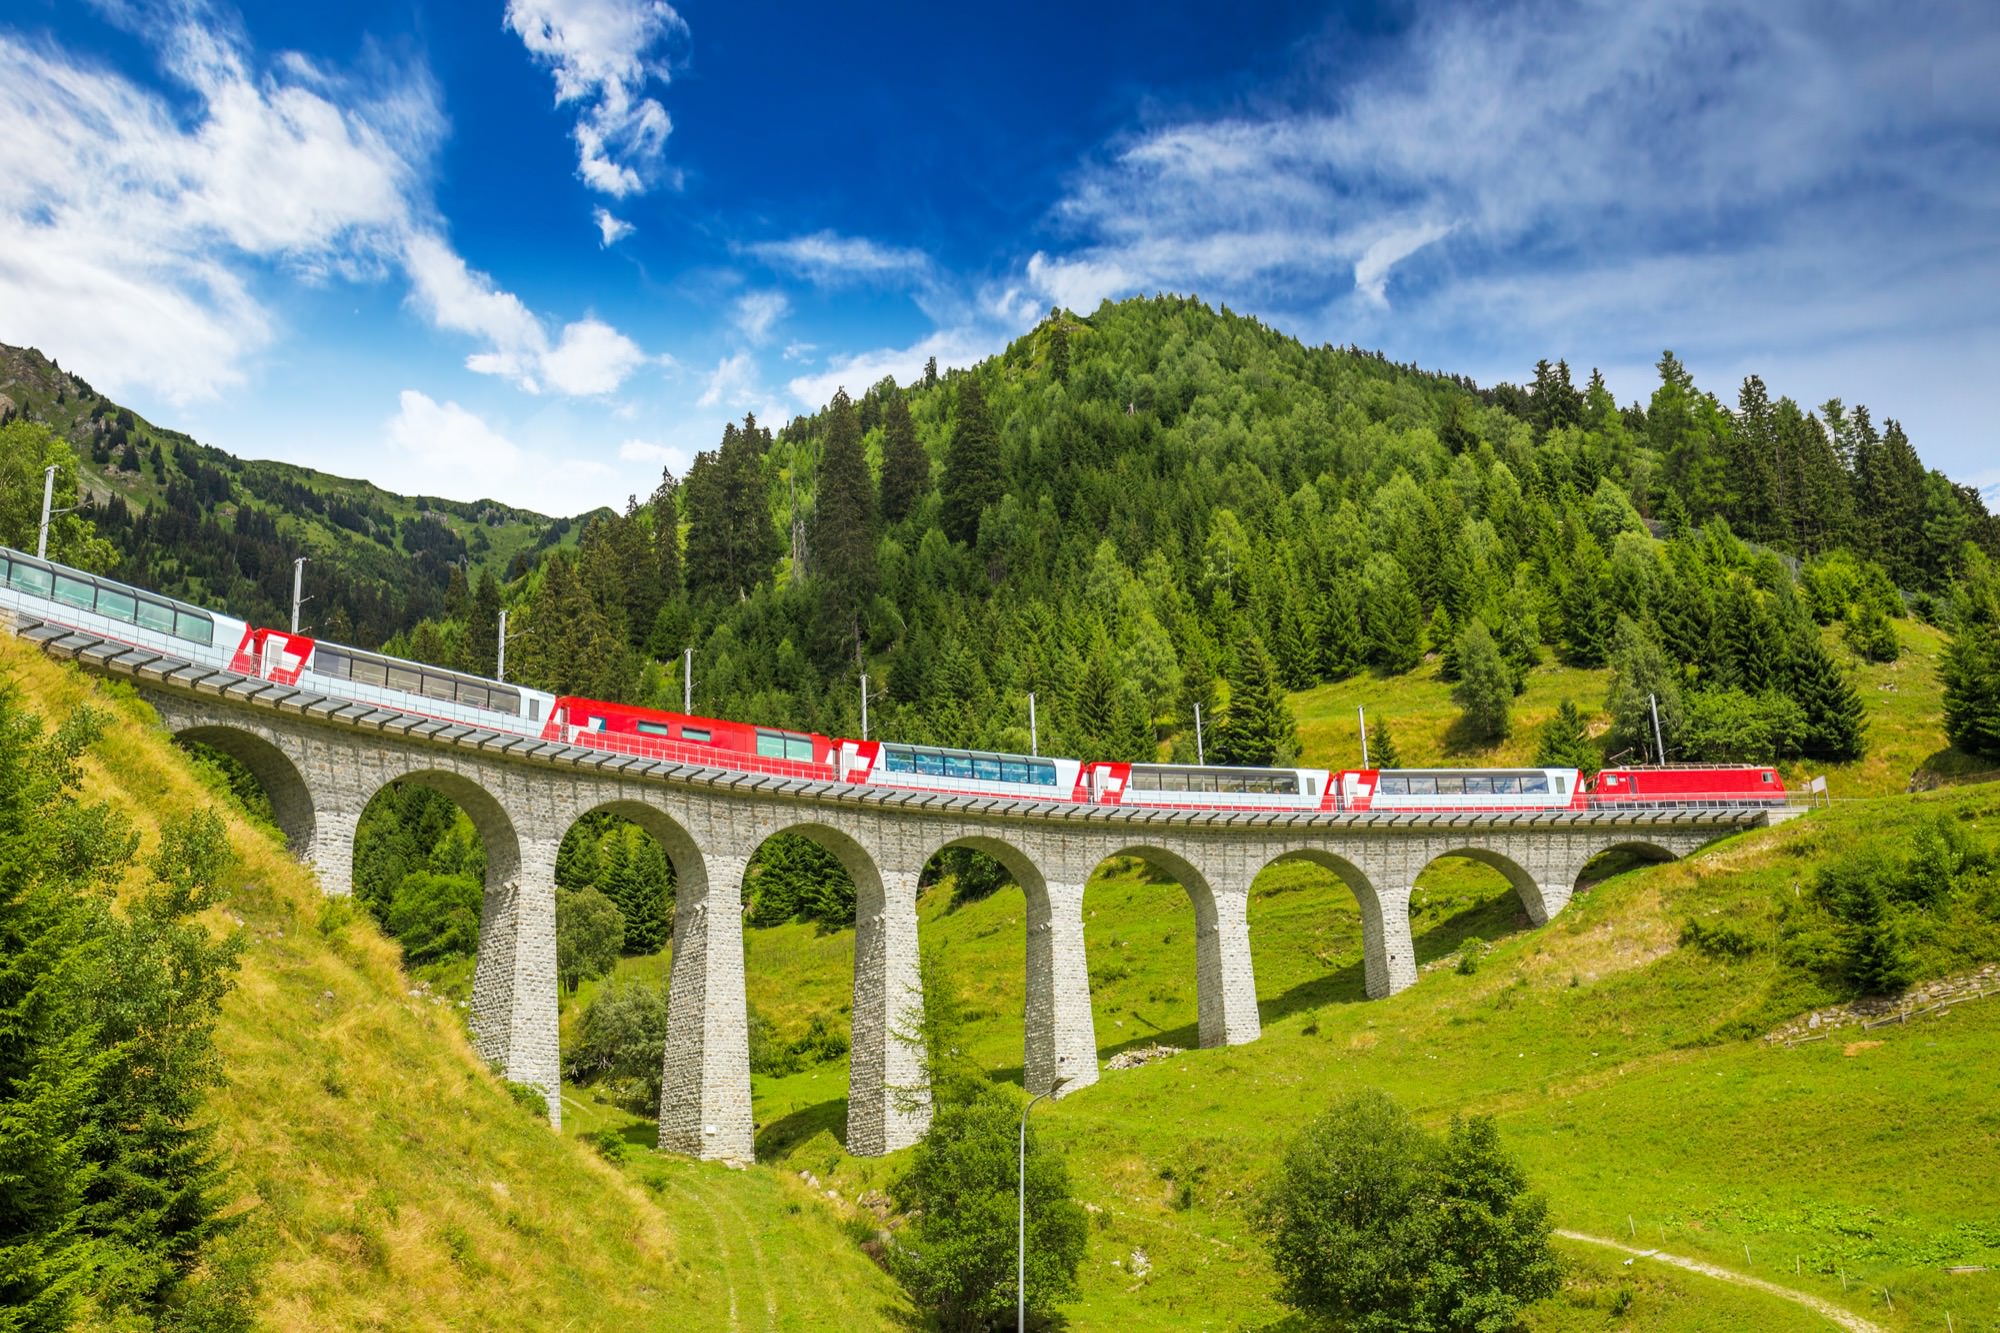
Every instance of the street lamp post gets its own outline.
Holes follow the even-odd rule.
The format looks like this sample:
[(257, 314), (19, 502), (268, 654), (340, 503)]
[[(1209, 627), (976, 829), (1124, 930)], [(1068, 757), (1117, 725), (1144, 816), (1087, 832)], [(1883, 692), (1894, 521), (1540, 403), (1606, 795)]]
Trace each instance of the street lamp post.
[(52, 465), (45, 469), (45, 482), (36, 558), (45, 560), (48, 534), (52, 513), (53, 484), (58, 466)]
[(1066, 1076), (1058, 1074), (1047, 1091), (1032, 1098), (1023, 1110), (1020, 1123), (1019, 1157), (1017, 1273), (1017, 1333), (1025, 1333), (1025, 1137), (1028, 1114), (1036, 1103), (1044, 1099), (1054, 1097), (1069, 1080)]

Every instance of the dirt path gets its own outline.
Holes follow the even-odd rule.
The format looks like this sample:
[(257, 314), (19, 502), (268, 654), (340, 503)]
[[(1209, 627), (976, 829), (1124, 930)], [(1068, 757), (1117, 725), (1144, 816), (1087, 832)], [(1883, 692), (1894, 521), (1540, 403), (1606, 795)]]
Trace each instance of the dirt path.
[(1819, 1297), (1702, 1261), (1662, 1252), (1656, 1249), (1641, 1249), (1610, 1239), (1558, 1228), (1554, 1234), (1568, 1239), (1614, 1249), (1639, 1258), (1647, 1258), (1722, 1281), (1756, 1289), (1804, 1306), (1851, 1333), (1886, 1333), (1882, 1326)]

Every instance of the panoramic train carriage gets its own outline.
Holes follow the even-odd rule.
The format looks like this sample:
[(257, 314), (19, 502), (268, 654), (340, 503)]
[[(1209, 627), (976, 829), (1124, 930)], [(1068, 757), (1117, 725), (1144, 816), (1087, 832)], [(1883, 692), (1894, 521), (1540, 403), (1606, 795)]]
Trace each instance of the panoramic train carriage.
[(821, 735), (568, 696), (555, 697), (543, 739), (618, 750), (679, 763), (745, 769), (824, 781), (836, 780), (836, 743)]
[(1082, 800), (1079, 783), (1080, 760), (885, 742), (843, 739), (839, 743), (839, 771), (844, 781), (910, 789), (990, 794), (1040, 800)]
[(0, 546), (0, 604), (33, 618), (80, 629), (113, 641), (144, 647), (184, 660), (218, 668), (229, 667), (232, 647), (246, 627), (239, 620)]
[(1340, 773), (1341, 808), (1352, 811), (1447, 810), (1540, 811), (1582, 808), (1583, 794), (1576, 769), (1427, 769), (1419, 770), (1350, 770)]
[(1589, 806), (1611, 808), (1645, 804), (1708, 807), (1738, 807), (1746, 805), (1782, 805), (1788, 798), (1781, 777), (1774, 768), (1751, 766), (1692, 766), (1609, 769), (1600, 771), (1588, 795)]
[(1267, 808), (1305, 810), (1333, 810), (1338, 789), (1328, 770), (1236, 767), (1232, 766), (1136, 764), (1100, 762), (1084, 766), (1084, 798), (1096, 803), (1178, 808)]

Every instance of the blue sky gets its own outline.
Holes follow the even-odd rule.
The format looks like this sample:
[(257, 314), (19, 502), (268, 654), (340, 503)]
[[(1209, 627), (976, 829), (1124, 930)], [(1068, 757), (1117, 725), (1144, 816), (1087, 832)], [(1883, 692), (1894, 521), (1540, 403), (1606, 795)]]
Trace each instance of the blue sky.
[(0, 340), (33, 344), (150, 416), (245, 456), (286, 458), (394, 487), (571, 512), (645, 491), (747, 410), (775, 422), (881, 378), (990, 355), (1057, 301), (1086, 313), (1102, 299), (1169, 289), (1228, 304), (1309, 341), (1353, 342), (1482, 380), (1526, 379), (1541, 355), (1603, 368), (1622, 400), (1649, 393), (1659, 349), (1670, 346), (1725, 399), (1747, 372), (1810, 404), (1835, 394), (1904, 421), (1926, 459), (1964, 481), (2000, 482), (1990, 389), (2000, 338), (2000, 13), (1991, 4), (1676, 3), (1282, 4), (752, 6), (649, 0), (408, 0), (231, 8), (196, 0), (8, 0), (0, 30)]

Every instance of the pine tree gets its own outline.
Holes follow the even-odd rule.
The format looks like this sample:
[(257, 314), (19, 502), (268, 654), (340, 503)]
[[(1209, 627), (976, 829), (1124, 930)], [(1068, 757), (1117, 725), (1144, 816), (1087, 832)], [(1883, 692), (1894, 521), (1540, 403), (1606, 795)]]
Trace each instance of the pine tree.
[(1217, 763), (1244, 766), (1265, 766), (1287, 763), (1298, 751), (1296, 726), (1267, 651), (1256, 635), (1250, 635), (1239, 643), (1229, 703), (1208, 747), (1211, 758)]
[(1461, 679), (1460, 634), (1451, 615), (1441, 601), (1433, 609), (1426, 632), (1427, 641), (1439, 652), (1439, 678), (1449, 683), (1455, 683)]
[(1795, 634), (1787, 662), (1788, 692), (1805, 713), (1806, 729), (1802, 750), (1808, 755), (1838, 761), (1858, 759), (1864, 751), (1865, 709), (1858, 693), (1838, 667), (1813, 628), (1809, 624)]
[(1278, 669), (1283, 684), (1289, 690), (1306, 690), (1317, 682), (1317, 658), (1312, 629), (1296, 592), (1289, 590), (1282, 600), (1276, 640)]
[(923, 373), (923, 387), (928, 390), (936, 387), (939, 381), (939, 374), (936, 356), (931, 356), (927, 358)]
[(968, 374), (958, 380), (958, 415), (945, 461), (941, 485), (942, 502), (941, 527), (951, 540), (967, 545), (977, 544), (983, 510), (1000, 499), (1004, 491), (998, 441), (976, 376)]
[(1685, 719), (1679, 676), (1657, 642), (1633, 621), (1621, 618), (1615, 630), (1610, 660), (1613, 674), (1605, 705), (1612, 721), (1604, 745), (1614, 763), (1632, 755), (1656, 764), (1666, 759), (1656, 753), (1653, 701), (1657, 700), (1660, 735), (1670, 755), (1676, 752)]
[(913, 421), (907, 403), (899, 393), (890, 397), (884, 409), (884, 432), (882, 449), (881, 504), (883, 518), (890, 523), (900, 522), (914, 512), (931, 490), (931, 468), (929, 456), (917, 438)]
[(1452, 696), (1463, 711), (1463, 722), (1474, 739), (1490, 742), (1504, 738), (1511, 729), (1510, 709), (1514, 692), (1511, 673), (1483, 620), (1474, 618), (1458, 638), (1461, 679)]
[(1400, 769), (1403, 762), (1387, 722), (1383, 720), (1375, 723), (1370, 730), (1369, 761), (1376, 769)]
[(862, 663), (862, 619), (880, 583), (877, 562), (877, 499), (863, 450), (859, 423), (845, 389), (837, 390), (829, 410), (829, 423), (821, 457), (814, 510), (810, 520), (809, 541), (822, 623), (837, 646), (837, 656), (849, 656), (857, 667)]
[(654, 560), (653, 577), (657, 584), (662, 604), (682, 592), (683, 584), (678, 501), (679, 486), (670, 469), (663, 469), (661, 480), (650, 500)]
[(1370, 586), (1363, 607), (1363, 622), (1369, 643), (1369, 659), (1385, 673), (1398, 674), (1412, 670), (1422, 658), (1424, 624), (1421, 605), (1401, 565), (1389, 557), (1379, 557), (1369, 563)]
[(1048, 363), (1051, 379), (1060, 384), (1066, 384), (1069, 376), (1070, 360), (1068, 333), (1059, 307), (1051, 307), (1048, 323)]
[(1328, 591), (1321, 617), (1319, 638), (1320, 670), (1323, 679), (1335, 681), (1346, 678), (1359, 669), (1365, 658), (1365, 645), (1357, 601), (1351, 580), (1337, 577)]
[(692, 597), (737, 602), (768, 580), (783, 547), (768, 507), (761, 462), (770, 445), (770, 433), (757, 426), (754, 415), (746, 417), (742, 427), (727, 426), (719, 449), (698, 454), (685, 485), (689, 524), (685, 557), (685, 584)]
[(1555, 715), (1542, 727), (1534, 764), (1539, 767), (1560, 768), (1575, 768), (1587, 775), (1594, 774), (1600, 766), (1600, 756), (1596, 746), (1589, 740), (1580, 711), (1570, 699), (1563, 699)]
[(499, 586), (492, 570), (483, 571), (466, 613), (464, 632), (459, 637), (457, 668), (472, 674), (491, 678), (496, 671), (501, 600)]
[(1952, 637), (1945, 650), (1940, 670), (1944, 685), (1944, 722), (1946, 737), (1961, 751), (1991, 759), (2000, 759), (2000, 578), (1982, 558), (1974, 564), (1954, 598), (1951, 620)]

